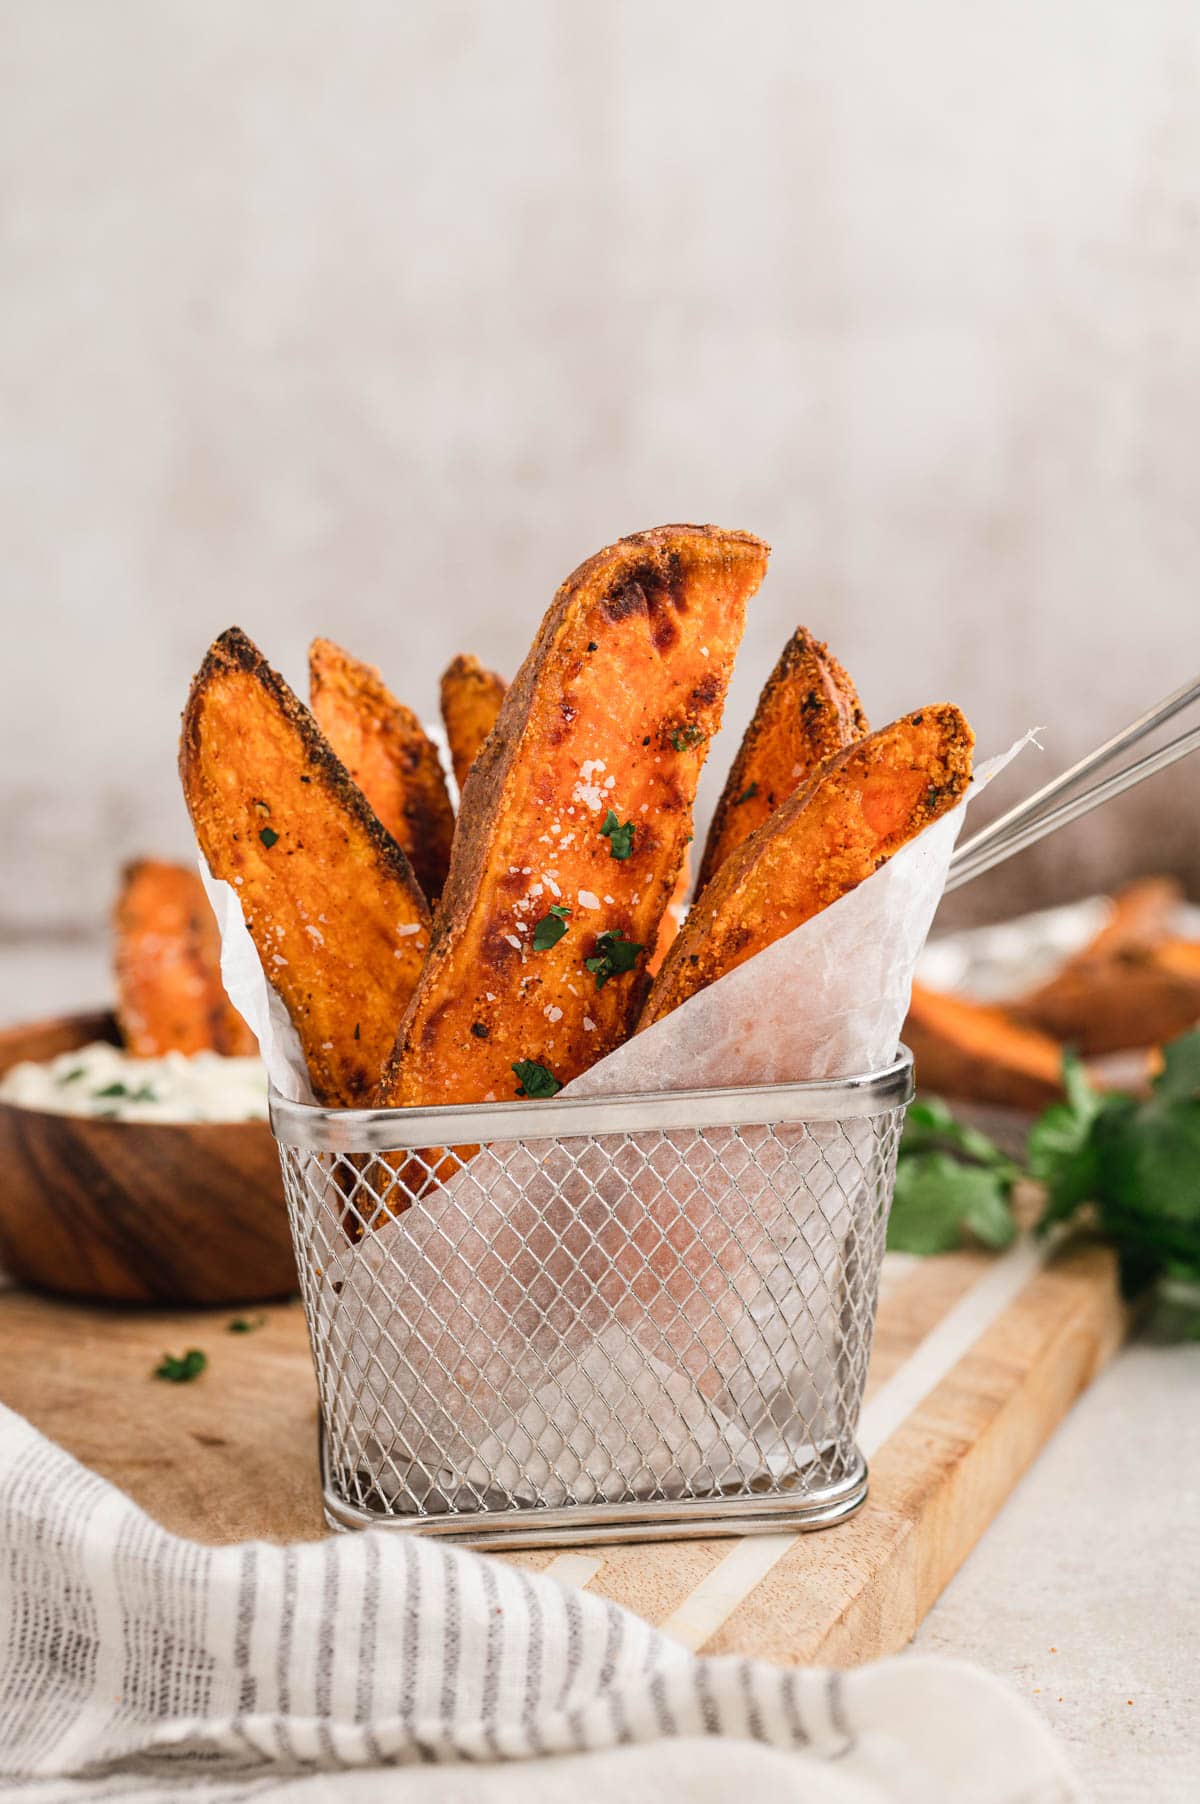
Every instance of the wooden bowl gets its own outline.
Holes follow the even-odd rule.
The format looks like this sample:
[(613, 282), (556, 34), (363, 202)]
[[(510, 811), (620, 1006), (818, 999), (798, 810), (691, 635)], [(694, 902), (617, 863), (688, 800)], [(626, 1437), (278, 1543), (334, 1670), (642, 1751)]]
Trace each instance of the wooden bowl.
[[(200, 1305), (261, 1301), (294, 1293), (297, 1282), (276, 1146), (266, 1122), (159, 1124), (64, 1115), (0, 1101), (0, 1269), (26, 1284), (78, 1297), (113, 1301)], [(98, 1013), (69, 1016), (0, 1031), (0, 1075), (20, 1060), (42, 1061), (98, 1040), (119, 1043), (112, 1015)]]

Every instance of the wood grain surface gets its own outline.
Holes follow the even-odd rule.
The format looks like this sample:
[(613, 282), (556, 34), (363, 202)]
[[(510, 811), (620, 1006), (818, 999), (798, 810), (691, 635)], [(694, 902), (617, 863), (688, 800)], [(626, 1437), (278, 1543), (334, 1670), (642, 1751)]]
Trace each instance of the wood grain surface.
[[(871, 1457), (871, 1491), (864, 1509), (849, 1522), (823, 1532), (504, 1555), (529, 1570), (549, 1570), (626, 1605), (690, 1645), (784, 1661), (858, 1662), (902, 1646), (1079, 1394), (1119, 1344), (1126, 1326), (1111, 1254), (1100, 1246), (1077, 1243), (1038, 1267), (888, 1433)], [(14, 1291), (0, 1295), (0, 1397), (89, 1466), (114, 1482), (168, 1529), (213, 1544), (254, 1537), (278, 1541), (315, 1538), (324, 1532), (316, 1467), (316, 1400), (300, 1304), (266, 1306), (254, 1333), (230, 1333), (228, 1312), (150, 1312), (66, 1304)], [(960, 1253), (923, 1260), (884, 1287), (867, 1402), (914, 1372), (951, 1316), (962, 1318), (997, 1273), (997, 1261), (982, 1254)], [(194, 1346), (208, 1353), (208, 1370), (190, 1386), (155, 1381), (150, 1373), (162, 1355)]]
[[(288, 1295), (297, 1285), (277, 1151), (267, 1122), (159, 1124), (65, 1115), (0, 1102), (0, 1268), (25, 1282), (58, 1293), (107, 1301), (207, 1304)], [(111, 1014), (66, 1016), (0, 1031), (0, 1074), (22, 1059), (46, 1060), (98, 1040), (117, 1042)]]

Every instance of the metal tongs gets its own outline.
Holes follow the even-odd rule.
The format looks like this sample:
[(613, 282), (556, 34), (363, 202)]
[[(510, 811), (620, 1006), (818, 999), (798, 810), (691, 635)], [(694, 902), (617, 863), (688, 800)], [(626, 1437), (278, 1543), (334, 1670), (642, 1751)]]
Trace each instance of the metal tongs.
[(1092, 781), (1102, 769), (1200, 698), (1199, 676), (1173, 693), (1057, 778), (981, 830), (957, 849), (950, 861), (947, 894), (1146, 779), (1200, 747), (1200, 723), (1112, 775)]

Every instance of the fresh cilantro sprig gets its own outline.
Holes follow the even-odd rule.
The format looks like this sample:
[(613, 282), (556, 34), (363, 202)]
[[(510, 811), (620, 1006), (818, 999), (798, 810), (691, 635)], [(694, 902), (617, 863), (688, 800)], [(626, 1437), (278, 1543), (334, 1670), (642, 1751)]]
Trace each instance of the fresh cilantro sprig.
[(944, 1251), (970, 1238), (992, 1246), (1008, 1245), (1015, 1232), (1011, 1203), (1016, 1183), (1025, 1174), (1043, 1186), (1047, 1197), (1036, 1231), (1042, 1234), (1085, 1211), (1118, 1253), (1123, 1284), (1129, 1294), (1159, 1279), (1200, 1286), (1200, 1028), (1165, 1048), (1163, 1067), (1146, 1098), (1094, 1088), (1079, 1060), (1068, 1053), (1063, 1064), (1065, 1100), (1045, 1110), (1029, 1131), (1023, 1169), (984, 1135), (958, 1121), (944, 1103), (924, 1098), (910, 1108), (898, 1160), (895, 1199), (888, 1232), (888, 1246), (916, 1252)]
[(888, 1227), (888, 1248), (923, 1254), (945, 1252), (971, 1239), (994, 1249), (1009, 1246), (1017, 1233), (1011, 1200), (1021, 1168), (984, 1134), (958, 1121), (942, 1101), (924, 1098), (910, 1106), (898, 1161), (893, 1204)]
[(1119, 1092), (1097, 1093), (1076, 1060), (1068, 1059), (1064, 1072), (1068, 1099), (1045, 1112), (1029, 1133), (1029, 1172), (1047, 1187), (1047, 1202), (1037, 1230), (1044, 1233), (1088, 1204), (1094, 1208), (1096, 1224), (1118, 1251), (1124, 1287), (1129, 1293), (1160, 1277), (1200, 1282), (1200, 1029), (1170, 1043), (1148, 1097), (1141, 1100)]

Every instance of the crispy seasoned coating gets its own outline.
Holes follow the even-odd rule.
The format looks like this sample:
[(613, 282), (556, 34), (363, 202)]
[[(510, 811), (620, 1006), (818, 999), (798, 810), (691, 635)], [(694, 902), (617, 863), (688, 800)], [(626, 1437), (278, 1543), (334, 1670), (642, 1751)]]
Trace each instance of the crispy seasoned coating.
[(473, 654), (461, 654), (454, 658), (440, 679), (440, 702), (455, 778), (461, 793), (472, 765), (496, 721), (507, 687), (503, 677), (485, 668)]
[(1200, 1023), (1200, 942), (1171, 939), (1160, 944), (1131, 949), (1116, 956), (1075, 960), (1033, 996), (1013, 1005), (1014, 1018), (1052, 1033), (1087, 1057), (1165, 1043)]
[(698, 896), (727, 857), (766, 820), (772, 811), (806, 781), (819, 763), (867, 734), (868, 724), (851, 679), (826, 646), (801, 626), (791, 637), (763, 689), (717, 805), (704, 848), (696, 887)]
[(240, 629), (231, 628), (214, 643), (195, 679), (183, 717), (180, 754), (181, 779), (198, 842), (214, 875), (234, 885), (266, 973), (297, 1028), (316, 1097), (328, 1105), (361, 1106), (373, 1092), (420, 969), (428, 943), (429, 910), (404, 853), (379, 822), (307, 711)]
[(639, 1022), (640, 1031), (853, 889), (926, 826), (956, 805), (970, 779), (973, 733), (959, 710), (947, 704), (928, 707), (905, 717), (831, 757), (726, 860), (691, 909), (658, 974)]
[(254, 1054), (255, 1037), (228, 1000), (221, 981), (219, 931), (196, 870), (158, 859), (141, 859), (125, 866), (113, 916), (117, 1019), (124, 1044), (134, 1056), (150, 1058), (175, 1050), (187, 1055), (206, 1050), (229, 1056)]
[[(448, 878), (426, 966), (402, 1027), (381, 1098), (391, 1104), (461, 1103), (547, 1092), (590, 1066), (627, 1036), (646, 992), (645, 949), (652, 948), (684, 859), (699, 768), (719, 720), (747, 601), (761, 583), (769, 548), (752, 536), (711, 527), (673, 526), (635, 534), (586, 561), (560, 588), (466, 785)], [(549, 1077), (514, 1073), (514, 1063), (537, 1067)]]
[(447, 873), (455, 820), (437, 748), (426, 734), (417, 716), (388, 691), (377, 668), (355, 659), (328, 638), (316, 638), (309, 650), (310, 704), (318, 725), (385, 828), (403, 849), (426, 897), (432, 902), (440, 895)]
[(1017, 1023), (1005, 1009), (935, 991), (915, 983), (903, 1037), (914, 1056), (917, 1087), (953, 1099), (975, 1101), (1038, 1112), (1062, 1096), (1063, 1045), (1048, 1035)]

